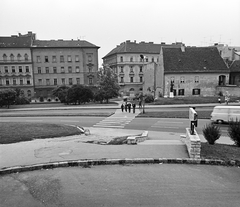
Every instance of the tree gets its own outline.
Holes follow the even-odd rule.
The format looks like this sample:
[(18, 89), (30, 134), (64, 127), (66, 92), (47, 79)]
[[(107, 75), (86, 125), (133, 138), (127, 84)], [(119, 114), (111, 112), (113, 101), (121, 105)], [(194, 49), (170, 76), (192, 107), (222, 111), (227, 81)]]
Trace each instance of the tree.
[(93, 93), (91, 89), (87, 86), (81, 85), (73, 85), (72, 87), (68, 89), (67, 94), (67, 99), (69, 103), (79, 104), (89, 102), (92, 98), (93, 100)]
[(112, 98), (118, 96), (120, 87), (118, 84), (117, 75), (110, 67), (107, 67), (105, 68), (99, 72), (99, 93), (108, 104), (110, 98)]
[(60, 86), (54, 89), (52, 92), (55, 97), (59, 97), (58, 98), (61, 102), (62, 103), (68, 103), (67, 96), (67, 94), (69, 87), (64, 85), (62, 86)]
[(0, 90), (0, 107), (5, 106), (7, 106), (9, 109), (9, 106), (14, 104), (16, 98), (16, 94), (17, 94), (15, 90), (11, 89), (2, 89), (4, 90)]

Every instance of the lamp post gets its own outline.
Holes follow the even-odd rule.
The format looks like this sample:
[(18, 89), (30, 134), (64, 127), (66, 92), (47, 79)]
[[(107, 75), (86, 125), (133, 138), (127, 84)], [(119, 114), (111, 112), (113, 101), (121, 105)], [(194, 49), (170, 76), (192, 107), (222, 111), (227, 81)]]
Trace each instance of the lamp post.
[[(141, 96), (141, 100), (143, 112), (144, 115), (145, 112), (145, 98), (142, 92)], [(142, 54), (140, 54), (140, 58), (143, 62), (142, 66), (143, 65), (144, 68), (144, 60), (145, 56)]]

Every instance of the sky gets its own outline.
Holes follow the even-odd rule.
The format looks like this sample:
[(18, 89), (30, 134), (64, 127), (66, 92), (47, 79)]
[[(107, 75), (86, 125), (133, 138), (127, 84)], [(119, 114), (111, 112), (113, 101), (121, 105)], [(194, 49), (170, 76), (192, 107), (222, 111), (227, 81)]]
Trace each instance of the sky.
[(102, 64), (102, 58), (115, 47), (126, 40), (152, 42), (159, 44), (162, 42), (169, 44), (177, 42), (182, 42), (189, 46), (208, 46), (217, 43), (226, 44), (230, 46), (240, 46), (240, 0), (0, 0), (1, 5), (0, 20), (0, 36), (7, 36), (16, 35), (19, 33), (25, 34), (29, 31), (36, 33), (37, 39), (44, 40), (58, 39), (71, 40), (81, 39), (92, 43), (100, 47), (98, 51), (99, 59), (99, 68)]

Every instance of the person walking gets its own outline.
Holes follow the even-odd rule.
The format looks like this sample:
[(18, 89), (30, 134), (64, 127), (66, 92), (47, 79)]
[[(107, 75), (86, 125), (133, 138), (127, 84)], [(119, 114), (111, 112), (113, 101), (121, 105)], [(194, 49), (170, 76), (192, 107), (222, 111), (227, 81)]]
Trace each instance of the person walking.
[(131, 103), (129, 101), (128, 106), (128, 110), (130, 114), (131, 112)]
[(125, 112), (127, 112), (128, 107), (128, 103), (126, 101), (125, 106)]
[(124, 104), (122, 102), (121, 109), (123, 113), (124, 110)]
[(139, 104), (139, 109), (142, 108), (142, 103), (140, 99)]
[(134, 102), (132, 105), (133, 109), (133, 113), (135, 113), (136, 104)]

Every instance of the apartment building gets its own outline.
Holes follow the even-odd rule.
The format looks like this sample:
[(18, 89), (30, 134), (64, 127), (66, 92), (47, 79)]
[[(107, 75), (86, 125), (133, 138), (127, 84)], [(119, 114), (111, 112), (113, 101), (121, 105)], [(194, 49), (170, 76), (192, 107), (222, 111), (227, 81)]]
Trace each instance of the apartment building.
[(11, 89), (19, 88), (21, 91), (21, 93), (30, 98), (34, 95), (34, 83), (32, 66), (31, 45), (34, 39), (33, 33), (29, 32), (26, 36), (19, 34), (19, 36), (15, 35), (8, 37), (0, 37), (0, 89), (13, 88)]
[(154, 63), (158, 64), (159, 58), (160, 50), (162, 46), (169, 47), (180, 47), (180, 43), (175, 43), (168, 45), (163, 42), (160, 44), (156, 44), (153, 42), (143, 42), (137, 43), (136, 41), (132, 42), (128, 40), (118, 45), (106, 55), (102, 58), (104, 65), (109, 66), (114, 69), (118, 76), (118, 82), (121, 87), (120, 92), (123, 95), (133, 95), (138, 93), (143, 92), (144, 83), (147, 76), (143, 74), (150, 72), (147, 69), (147, 65), (150, 63)]
[(47, 41), (41, 40), (35, 40), (32, 47), (33, 63), (34, 78), (35, 92), (35, 97), (38, 102), (44, 100), (51, 101), (56, 99), (52, 94), (52, 90), (58, 86), (63, 85), (70, 86), (75, 84), (94, 85), (97, 83), (98, 59), (98, 49), (100, 48), (86, 41), (81, 40), (51, 40)]

